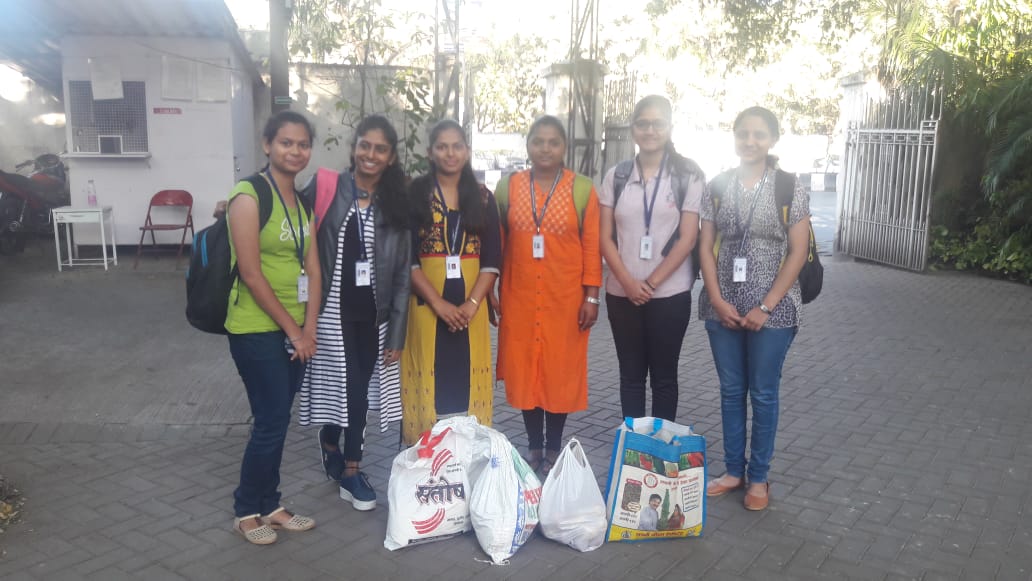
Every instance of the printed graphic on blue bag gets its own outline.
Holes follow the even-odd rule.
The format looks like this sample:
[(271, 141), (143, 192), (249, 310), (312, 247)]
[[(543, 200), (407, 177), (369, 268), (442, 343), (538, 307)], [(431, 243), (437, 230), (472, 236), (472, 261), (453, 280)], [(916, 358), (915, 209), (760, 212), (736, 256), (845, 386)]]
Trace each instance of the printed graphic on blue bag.
[(704, 455), (700, 452), (693, 452), (682, 454), (678, 463), (667, 462), (652, 455), (633, 450), (625, 450), (624, 459), (624, 464), (669, 477), (676, 477), (681, 470), (700, 467), (704, 464)]

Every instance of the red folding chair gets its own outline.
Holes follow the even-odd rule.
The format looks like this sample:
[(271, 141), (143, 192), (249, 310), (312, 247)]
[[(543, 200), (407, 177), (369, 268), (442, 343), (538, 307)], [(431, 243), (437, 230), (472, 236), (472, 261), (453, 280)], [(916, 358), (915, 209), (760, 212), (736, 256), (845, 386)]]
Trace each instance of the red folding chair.
[[(133, 268), (136, 269), (142, 252), (144, 240), (148, 232), (150, 233), (153, 247), (157, 247), (154, 231), (174, 231), (182, 229), (183, 233), (177, 254), (176, 265), (177, 269), (185, 244), (187, 230), (191, 231), (191, 242), (194, 234), (194, 228), (192, 218), (192, 210), (193, 200), (191, 194), (183, 190), (161, 190), (151, 198), (145, 222), (140, 228), (141, 232), (141, 238)], [(152, 213), (155, 207), (161, 208), (180, 207), (185, 209), (185, 221), (181, 223), (155, 223), (152, 218)]]

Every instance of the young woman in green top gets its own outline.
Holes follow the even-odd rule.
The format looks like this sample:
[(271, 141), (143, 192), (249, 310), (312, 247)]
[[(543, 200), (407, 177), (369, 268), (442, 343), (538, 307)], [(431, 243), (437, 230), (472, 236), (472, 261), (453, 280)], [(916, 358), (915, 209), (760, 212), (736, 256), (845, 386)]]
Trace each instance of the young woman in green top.
[(314, 133), (306, 117), (288, 110), (271, 117), (263, 131), (263, 147), (270, 163), (257, 177), (265, 180), (273, 193), (270, 219), (262, 226), (259, 222), (259, 197), (251, 180), (239, 181), (229, 198), (228, 214), (231, 245), (240, 276), (231, 294), (226, 323), (231, 353), (244, 384), (254, 420), (241, 468), (239, 485), (234, 493), (235, 530), (256, 545), (276, 542), (276, 529), (303, 531), (315, 526), (314, 519), (291, 514), (280, 506), (279, 472), (292, 403), (306, 363), (316, 351), (315, 331), (321, 293), (321, 274), (315, 239), (309, 235), (309, 216), (294, 188), (295, 176), (308, 165)]

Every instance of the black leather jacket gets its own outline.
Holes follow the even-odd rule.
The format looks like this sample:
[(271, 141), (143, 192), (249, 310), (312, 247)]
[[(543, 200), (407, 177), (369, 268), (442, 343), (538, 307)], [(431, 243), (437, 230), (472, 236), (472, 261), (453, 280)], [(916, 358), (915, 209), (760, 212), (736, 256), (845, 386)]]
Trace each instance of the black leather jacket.
[[(374, 206), (375, 226), (376, 232), (374, 244), (374, 265), (376, 276), (375, 302), (377, 310), (377, 323), (388, 322), (385, 348), (396, 350), (404, 349), (410, 292), (412, 243), (410, 231), (406, 228), (396, 228), (386, 224), (378, 208)], [(322, 271), (322, 305), (326, 304), (337, 262), (338, 235), (344, 220), (355, 198), (349, 171), (345, 170), (338, 175), (336, 194), (320, 224), (317, 236), (320, 263)], [(315, 208), (316, 182), (314, 177), (300, 193), (310, 208)]]

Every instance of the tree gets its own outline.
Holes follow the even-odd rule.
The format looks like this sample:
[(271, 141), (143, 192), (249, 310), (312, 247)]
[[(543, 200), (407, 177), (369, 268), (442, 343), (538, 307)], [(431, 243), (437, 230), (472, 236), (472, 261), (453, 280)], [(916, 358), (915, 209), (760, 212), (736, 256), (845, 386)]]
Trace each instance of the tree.
[(295, 0), (289, 28), (289, 48), (292, 55), (318, 62), (338, 62), (355, 65), (394, 65), (400, 58), (414, 65), (420, 58), (430, 63), (425, 51), (430, 39), (429, 25), (424, 26), (422, 13), (386, 11), (381, 0)]
[(707, 24), (702, 30), (696, 28), (692, 35), (679, 38), (680, 46), (674, 45), (675, 50), (702, 49), (711, 57), (726, 62), (728, 72), (737, 72), (743, 69), (755, 69), (780, 59), (785, 48), (803, 40), (813, 38), (818, 31), (817, 42), (825, 52), (836, 52), (856, 31), (861, 23), (856, 17), (871, 0), (694, 0), (650, 0), (645, 9), (654, 21), (666, 20), (679, 10), (689, 12), (687, 23), (703, 21)]
[(475, 96), (473, 117), (478, 131), (488, 131), (510, 133), (525, 131), (535, 117), (543, 112), (543, 91), (539, 79), (546, 57), (547, 43), (537, 35), (518, 35), (491, 42), (481, 51), (470, 56), (467, 63), (473, 73)]
[(958, 0), (947, 5), (925, 0), (914, 2), (886, 1), (885, 51), (879, 71), (885, 85), (907, 87), (942, 86), (944, 139), (938, 164), (944, 171), (940, 174), (932, 245), (933, 257), (961, 268), (970, 267), (1032, 283), (1032, 7), (1022, 0)]
[[(420, 144), (420, 136), (427, 125), (438, 117), (431, 100), (432, 74), (429, 69), (430, 35), (428, 27), (422, 26), (422, 15), (409, 12), (396, 19), (394, 13), (383, 9), (382, 0), (295, 0), (289, 31), (289, 45), (292, 54), (319, 62), (331, 61), (356, 67), (359, 79), (358, 98), (354, 100), (342, 96), (334, 107), (340, 115), (340, 125), (350, 133), (367, 114), (374, 112), (387, 114), (397, 113), (405, 120), (399, 129), (401, 144), (400, 159), (408, 173), (420, 173), (427, 168), (427, 159)], [(323, 142), (327, 145), (339, 145), (345, 135), (332, 131)], [(408, 61), (405, 67), (389, 68), (401, 60)], [(374, 71), (392, 70), (390, 75), (374, 74)]]
[(653, 0), (646, 5), (647, 28), (643, 33), (641, 18), (630, 10), (604, 31), (614, 40), (605, 41), (608, 59), (617, 71), (633, 71), (646, 86), (663, 85), (663, 90), (682, 105), (701, 130), (725, 127), (739, 110), (752, 104), (766, 104), (777, 112), (785, 127), (796, 134), (832, 133), (837, 123), (840, 97), (839, 79), (875, 61), (871, 43), (852, 33), (860, 29), (864, 18), (855, 10), (858, 2), (837, 2), (814, 0), (788, 0), (776, 2), (695, 0)]

